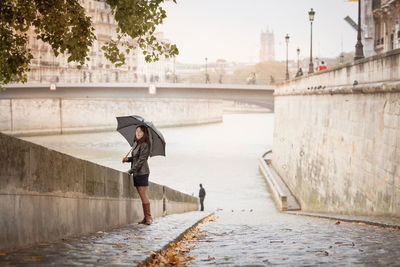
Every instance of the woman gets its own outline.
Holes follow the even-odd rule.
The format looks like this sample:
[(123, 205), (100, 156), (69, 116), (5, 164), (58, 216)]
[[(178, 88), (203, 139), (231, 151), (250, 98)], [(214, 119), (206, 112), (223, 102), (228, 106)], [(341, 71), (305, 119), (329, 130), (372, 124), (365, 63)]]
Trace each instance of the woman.
[(131, 162), (131, 168), (126, 172), (134, 176), (133, 177), (134, 185), (138, 192), (142, 202), (143, 211), (144, 215), (144, 219), (138, 223), (149, 225), (152, 223), (152, 219), (150, 209), (150, 202), (147, 195), (146, 190), (147, 185), (148, 187), (148, 180), (150, 171), (147, 160), (149, 156), (150, 150), (150, 141), (149, 137), (148, 130), (145, 126), (141, 125), (136, 128), (134, 139), (133, 149), (130, 157), (126, 157), (122, 159), (122, 162)]

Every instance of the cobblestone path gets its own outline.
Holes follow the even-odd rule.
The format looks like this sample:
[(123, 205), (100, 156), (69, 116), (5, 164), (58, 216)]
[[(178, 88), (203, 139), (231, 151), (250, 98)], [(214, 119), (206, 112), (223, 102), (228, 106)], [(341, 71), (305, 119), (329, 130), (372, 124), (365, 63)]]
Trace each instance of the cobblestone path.
[(243, 265), (260, 266), (273, 265), (298, 266), (323, 264), (324, 265), (350, 265), (357, 264), (374, 266), (379, 265), (399, 266), (400, 250), (400, 231), (396, 230), (360, 224), (341, 222), (337, 224), (332, 220), (305, 217), (274, 212), (243, 210), (218, 211), (216, 222), (200, 225), (206, 236), (199, 240), (189, 255), (198, 255), (193, 261), (193, 266), (204, 265), (214, 265), (239, 266)]
[(151, 251), (159, 250), (172, 241), (184, 231), (208, 214), (203, 212), (190, 212), (183, 214), (176, 214), (157, 219), (149, 226), (135, 224), (131, 224), (121, 228), (105, 232), (101, 232), (79, 238), (74, 238), (58, 242), (50, 243), (43, 243), (37, 246), (20, 250), (10, 253), (0, 253), (0, 266), (86, 266), (134, 266), (143, 261), (149, 256)]

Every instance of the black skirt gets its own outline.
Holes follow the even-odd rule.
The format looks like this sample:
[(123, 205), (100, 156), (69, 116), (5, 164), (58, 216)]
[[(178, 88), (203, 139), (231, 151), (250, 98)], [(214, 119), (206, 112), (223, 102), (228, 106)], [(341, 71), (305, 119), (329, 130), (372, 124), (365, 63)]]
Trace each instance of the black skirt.
[(134, 186), (136, 187), (139, 186), (148, 186), (149, 184), (148, 180), (149, 176), (149, 174), (144, 174), (146, 175), (138, 175), (133, 177)]

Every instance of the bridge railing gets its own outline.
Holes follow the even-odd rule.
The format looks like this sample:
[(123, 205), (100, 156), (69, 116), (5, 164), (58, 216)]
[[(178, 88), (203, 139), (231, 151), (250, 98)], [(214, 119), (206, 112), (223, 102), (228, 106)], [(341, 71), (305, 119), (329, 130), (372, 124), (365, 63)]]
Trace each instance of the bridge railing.
[[(117, 76), (111, 72), (110, 75), (98, 74), (89, 75), (84, 71), (72, 74), (62, 74), (56, 71), (54, 74), (28, 75), (28, 83), (34, 84), (47, 83), (55, 83), (84, 84), (102, 83), (106, 84), (111, 83), (129, 83), (138, 84), (143, 83), (147, 84), (152, 83), (185, 84), (206, 84), (205, 78), (199, 77), (185, 77), (177, 76), (177, 79), (163, 77), (161, 78), (150, 78), (136, 77), (131, 74), (123, 73)], [(219, 78), (211, 77), (208, 84), (223, 84), (254, 85), (271, 85), (284, 81), (280, 79), (272, 80), (269, 78), (256, 78), (256, 80), (250, 80), (246, 78), (232, 77), (227, 76), (219, 80)]]

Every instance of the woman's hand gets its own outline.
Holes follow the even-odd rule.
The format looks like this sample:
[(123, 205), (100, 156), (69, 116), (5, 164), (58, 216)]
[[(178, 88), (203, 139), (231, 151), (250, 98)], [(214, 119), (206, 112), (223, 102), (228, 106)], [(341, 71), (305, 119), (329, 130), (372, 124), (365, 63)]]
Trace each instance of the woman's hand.
[(125, 157), (122, 159), (122, 163), (128, 162), (127, 161), (127, 157)]

